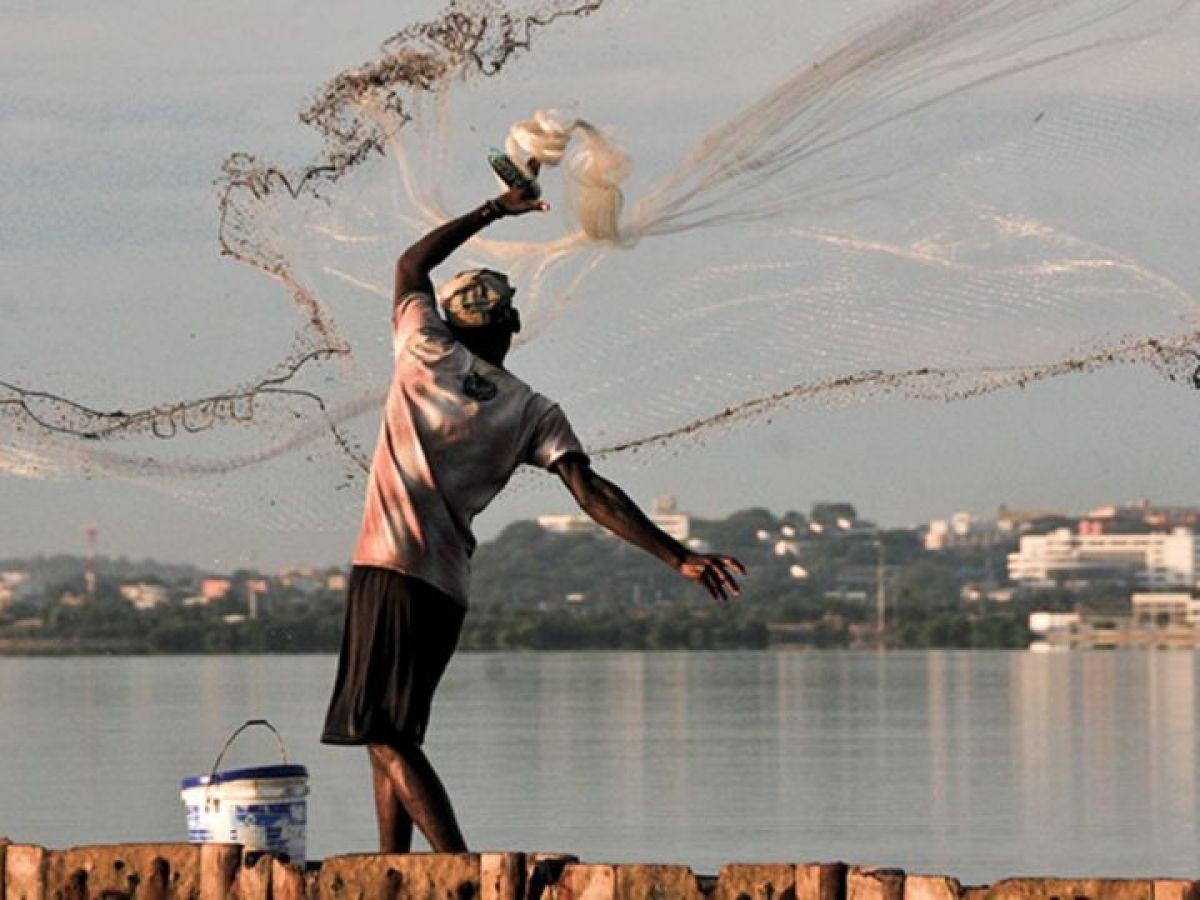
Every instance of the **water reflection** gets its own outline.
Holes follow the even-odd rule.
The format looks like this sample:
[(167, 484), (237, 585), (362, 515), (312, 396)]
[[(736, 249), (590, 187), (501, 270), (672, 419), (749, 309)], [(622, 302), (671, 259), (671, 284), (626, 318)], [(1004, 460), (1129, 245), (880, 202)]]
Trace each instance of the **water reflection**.
[[(814, 653), (508, 654), (461, 656), (453, 662), (436, 706), (429, 747), (456, 799), (468, 838), (477, 848), (568, 849), (590, 859), (681, 861), (710, 872), (727, 860), (844, 859), (950, 873), (975, 882), (1028, 872), (1107, 875), (1188, 874), (1197, 870), (1196, 654), (1171, 651), (1104, 653)], [(284, 731), (294, 757), (309, 765), (313, 781), (310, 845), (317, 856), (372, 847), (374, 838), (363, 752), (320, 746), (316, 740), (333, 666), (332, 657), (200, 659), (0, 659), (0, 833), (59, 846), (94, 840), (177, 839), (183, 834), (177, 779), (206, 769), (227, 733), (244, 718), (265, 715)], [(270, 740), (252, 741), (232, 753), (231, 764), (261, 760), (275, 753)]]

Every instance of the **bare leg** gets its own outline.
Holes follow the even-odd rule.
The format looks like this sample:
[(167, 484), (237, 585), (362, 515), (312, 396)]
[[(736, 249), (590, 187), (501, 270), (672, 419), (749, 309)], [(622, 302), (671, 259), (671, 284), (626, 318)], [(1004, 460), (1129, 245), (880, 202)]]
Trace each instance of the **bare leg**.
[[(390, 782), (392, 794), (398, 798), (409, 818), (420, 830), (435, 852), (466, 852), (466, 845), (456, 820), (450, 800), (439, 778), (420, 747), (415, 744), (404, 744), (394, 747), (384, 744), (373, 743), (368, 745), (374, 772), (379, 772)], [(384, 822), (380, 819), (381, 837)]]
[(413, 823), (395, 791), (385, 769), (377, 760), (376, 754), (368, 752), (371, 768), (380, 846), (381, 853), (407, 853), (411, 851)]

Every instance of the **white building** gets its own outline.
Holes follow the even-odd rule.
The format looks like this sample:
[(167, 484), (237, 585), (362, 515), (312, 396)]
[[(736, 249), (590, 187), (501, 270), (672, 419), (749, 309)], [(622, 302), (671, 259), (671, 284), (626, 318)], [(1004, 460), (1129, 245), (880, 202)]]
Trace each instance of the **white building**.
[(29, 581), (29, 572), (8, 570), (0, 572), (0, 610), (2, 610), (15, 599), (18, 589)]
[(1195, 598), (1189, 593), (1160, 593), (1136, 593), (1132, 595), (1133, 620), (1136, 626), (1141, 628), (1200, 627), (1200, 599)]
[(1054, 633), (1065, 633), (1073, 631), (1080, 626), (1082, 619), (1078, 612), (1059, 612), (1037, 611), (1029, 615), (1028, 624), (1030, 632), (1036, 635), (1045, 636)]
[(1121, 578), (1127, 578), (1142, 586), (1151, 588), (1190, 587), (1197, 585), (1197, 537), (1187, 529), (1180, 528), (1168, 533), (1132, 534), (1077, 534), (1065, 528), (1040, 535), (1027, 535), (1020, 538), (1019, 550), (1008, 555), (1008, 572), (1011, 580), (1025, 587), (1049, 587), (1063, 582)]
[(953, 548), (970, 547), (989, 547), (999, 542), (1003, 537), (1001, 530), (995, 521), (975, 519), (969, 512), (957, 512), (948, 520), (932, 520), (927, 528), (924, 539), (925, 549), (934, 552)]
[(537, 517), (536, 522), (543, 530), (559, 534), (571, 534), (596, 532), (600, 529), (588, 516), (580, 514), (544, 514)]
[[(674, 497), (665, 496), (656, 499), (648, 518), (659, 528), (677, 541), (687, 543), (690, 536), (690, 515), (677, 511)], [(557, 534), (607, 533), (589, 517), (580, 513), (574, 514), (548, 514), (537, 516), (536, 523), (544, 530)]]
[(169, 600), (169, 595), (166, 587), (160, 584), (148, 583), (122, 584), (119, 589), (121, 596), (136, 608), (143, 611), (167, 604)]

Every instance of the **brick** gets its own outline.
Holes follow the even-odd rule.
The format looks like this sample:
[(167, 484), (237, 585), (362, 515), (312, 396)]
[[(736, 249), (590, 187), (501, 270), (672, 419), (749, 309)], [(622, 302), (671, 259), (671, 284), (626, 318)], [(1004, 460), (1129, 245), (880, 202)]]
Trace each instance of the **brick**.
[(689, 867), (680, 865), (627, 864), (616, 866), (616, 900), (704, 900), (697, 877)]
[(847, 900), (903, 900), (905, 875), (900, 869), (851, 867), (847, 870), (846, 895)]
[(242, 859), (242, 864), (237, 873), (229, 894), (230, 900), (271, 900), (271, 878), (273, 861), (267, 854), (245, 854)]
[(306, 864), (305, 879), (306, 897), (310, 900), (319, 900), (320, 896), (320, 870), (319, 863), (308, 861)]
[(5, 861), (4, 900), (45, 900), (45, 862), (47, 851), (40, 846), (17, 844), (7, 845), (5, 852)]
[(478, 854), (412, 854), (405, 857), (402, 873), (404, 888), (412, 893), (413, 898), (434, 898), (452, 900), (459, 898), (478, 897), (480, 893), (480, 859)]
[(526, 862), (524, 853), (495, 853), (480, 853), (480, 900), (524, 900), (526, 879)]
[(322, 865), (317, 882), (320, 900), (432, 900), (455, 900), (480, 896), (480, 858), (478, 854), (355, 854), (330, 858)]
[(240, 845), (211, 843), (200, 845), (200, 900), (227, 900), (241, 864), (242, 856), (242, 849)]
[(306, 888), (304, 871), (299, 867), (277, 858), (272, 858), (271, 867), (271, 887), (270, 894), (271, 900), (306, 900)]
[(381, 900), (392, 900), (399, 897), (401, 877), (399, 866), (403, 856), (399, 854), (351, 854), (329, 858), (324, 861), (318, 874), (318, 896), (325, 900), (336, 898), (360, 898), (375, 897)]
[(795, 888), (797, 900), (844, 900), (847, 868), (846, 864), (839, 862), (832, 863), (811, 863), (796, 865)]
[(795, 866), (791, 864), (727, 864), (722, 867), (712, 896), (713, 900), (795, 900)]
[(957, 879), (941, 876), (917, 875), (910, 874), (905, 877), (903, 891), (903, 900), (959, 900), (963, 889)]
[(1001, 881), (986, 890), (985, 900), (1154, 900), (1155, 883), (1149, 880), (1027, 878), (1017, 878)]
[(1200, 881), (1193, 881), (1178, 879), (1161, 879), (1154, 882), (1153, 891), (1153, 900), (1200, 900)]
[(565, 866), (559, 876), (543, 895), (549, 900), (616, 900), (616, 875), (614, 866), (604, 865), (571, 863)]
[(108, 894), (162, 900), (199, 897), (201, 881), (200, 846), (193, 844), (131, 844), (84, 846), (47, 853), (45, 863), (45, 889), (48, 897), (81, 898), (99, 897)]
[(549, 896), (548, 891), (551, 886), (556, 884), (566, 865), (579, 862), (575, 855), (556, 853), (533, 853), (526, 856), (526, 873), (525, 900), (541, 900)]

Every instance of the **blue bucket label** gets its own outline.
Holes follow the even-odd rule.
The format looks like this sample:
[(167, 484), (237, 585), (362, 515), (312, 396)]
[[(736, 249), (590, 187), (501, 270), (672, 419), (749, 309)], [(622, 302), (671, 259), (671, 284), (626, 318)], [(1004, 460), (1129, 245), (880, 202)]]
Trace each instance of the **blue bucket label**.
[(302, 829), (305, 821), (305, 803), (292, 803), (236, 805), (231, 808), (231, 820), (230, 839), (241, 837), (242, 829), (257, 829), (265, 840), (267, 850), (285, 850), (298, 828)]
[(192, 797), (185, 803), (188, 840), (193, 843), (226, 842), (242, 844), (247, 850), (262, 851), (283, 854), (296, 859), (303, 860), (306, 831), (307, 803), (303, 796), (268, 802), (243, 797), (241, 803), (231, 802), (226, 798), (206, 795), (202, 797)]

